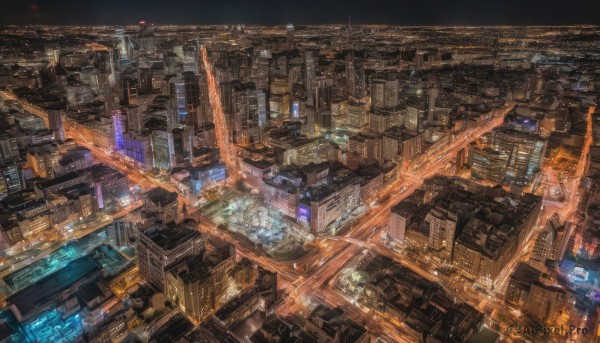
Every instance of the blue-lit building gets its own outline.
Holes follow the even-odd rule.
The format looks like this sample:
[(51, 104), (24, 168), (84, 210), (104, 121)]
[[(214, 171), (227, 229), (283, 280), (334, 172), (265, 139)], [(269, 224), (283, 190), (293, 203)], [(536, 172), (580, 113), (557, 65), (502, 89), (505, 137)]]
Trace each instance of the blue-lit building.
[(185, 84), (183, 80), (178, 80), (172, 84), (172, 89), (174, 92), (176, 100), (177, 107), (178, 121), (182, 122), (187, 120), (188, 113), (187, 108), (185, 92)]
[(114, 133), (114, 149), (117, 151), (123, 151), (125, 147), (124, 144), (124, 139), (123, 134), (126, 130), (125, 129), (125, 118), (121, 111), (112, 111), (112, 126)]
[(19, 321), (31, 330), (36, 330), (36, 323), (40, 321), (45, 321), (44, 317), (56, 311), (62, 312), (60, 316), (64, 318), (76, 313), (80, 310), (78, 302), (71, 302), (72, 298), (76, 296), (76, 292), (82, 285), (99, 279), (102, 274), (102, 266), (89, 255), (88, 255), (72, 261), (63, 268), (41, 279), (35, 283), (21, 290), (7, 298), (11, 310)]
[(190, 171), (190, 192), (193, 194), (200, 194), (203, 189), (209, 187), (217, 182), (224, 180), (227, 176), (226, 167), (222, 162), (218, 162), (198, 167), (192, 168)]
[(137, 167), (143, 170), (148, 170), (153, 168), (153, 155), (151, 139), (149, 135), (138, 134), (133, 132), (123, 134), (124, 146), (124, 155), (131, 159)]
[(175, 97), (177, 109), (178, 119), (180, 123), (184, 123), (197, 128), (197, 111), (199, 104), (199, 85), (195, 72), (188, 71), (183, 73), (183, 75), (171, 84), (171, 94)]
[(510, 114), (505, 117), (505, 126), (521, 132), (538, 133), (539, 129), (539, 121), (535, 115), (525, 116), (517, 114)]

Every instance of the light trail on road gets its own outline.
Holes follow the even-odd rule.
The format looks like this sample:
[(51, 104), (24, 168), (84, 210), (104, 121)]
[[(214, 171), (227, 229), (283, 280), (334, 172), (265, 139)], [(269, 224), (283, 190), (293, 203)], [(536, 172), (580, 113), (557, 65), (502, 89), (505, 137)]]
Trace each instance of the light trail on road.
[(230, 178), (234, 181), (239, 180), (239, 170), (233, 144), (229, 137), (229, 132), (226, 118), (222, 106), (219, 89), (214, 70), (209, 60), (206, 45), (202, 45), (201, 50), (203, 63), (206, 74), (208, 88), (209, 100), (213, 115), (213, 122), (215, 126), (215, 135), (219, 146), (221, 157), (225, 164)]

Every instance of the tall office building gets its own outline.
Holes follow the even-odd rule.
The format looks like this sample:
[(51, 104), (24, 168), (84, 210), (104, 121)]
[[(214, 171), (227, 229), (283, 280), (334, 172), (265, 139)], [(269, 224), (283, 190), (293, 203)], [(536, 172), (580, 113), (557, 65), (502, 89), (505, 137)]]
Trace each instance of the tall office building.
[(519, 262), (508, 280), (508, 286), (504, 298), (505, 302), (522, 309), (526, 304), (533, 283), (539, 281), (542, 274), (541, 272), (525, 262)]
[(345, 65), (346, 81), (348, 89), (348, 93), (351, 97), (356, 94), (356, 89), (357, 81), (356, 83), (357, 76), (355, 66), (354, 50), (350, 50), (352, 51), (348, 52), (345, 58)]
[(119, 68), (123, 65), (129, 64), (130, 51), (133, 47), (133, 45), (128, 37), (125, 33), (124, 29), (115, 29), (115, 38), (118, 42), (117, 47), (117, 51), (119, 56), (119, 60), (117, 61)]
[(175, 98), (177, 106), (177, 119), (179, 123), (186, 121), (188, 117), (188, 111), (186, 99), (186, 87), (185, 82), (182, 77), (177, 80), (171, 84), (171, 91)]
[(98, 80), (97, 71), (95, 67), (93, 66), (86, 66), (81, 69), (80, 74), (79, 72), (81, 82), (89, 86), (96, 94), (100, 94), (100, 88)]
[(184, 73), (187, 72), (191, 72), (198, 75), (199, 69), (199, 49), (196, 42), (194, 41), (192, 42), (188, 42), (183, 48), (183, 69)]
[(170, 132), (159, 130), (154, 130), (152, 133), (152, 137), (151, 141), (152, 143), (153, 159), (154, 167), (164, 171), (167, 171), (176, 166), (174, 149), (174, 145), (173, 134)]
[(216, 309), (225, 303), (227, 287), (233, 282), (232, 273), (236, 264), (234, 247), (230, 245), (217, 248), (209, 254), (205, 251), (200, 255), (187, 257), (169, 267), (166, 274), (165, 295), (184, 312), (198, 322), (202, 322)]
[(287, 35), (286, 46), (288, 50), (293, 50), (295, 46), (294, 37), (294, 31), (295, 29), (293, 25), (292, 24), (288, 24), (287, 27)]
[(137, 105), (138, 85), (138, 79), (134, 78), (123, 78), (122, 82), (123, 94), (124, 100), (127, 105)]
[(178, 117), (179, 123), (184, 123), (197, 128), (198, 117), (197, 113), (200, 99), (198, 79), (194, 73), (186, 70), (181, 77), (171, 84), (171, 88), (172, 94), (176, 100)]
[(0, 165), (0, 196), (4, 193), (8, 194), (18, 192), (25, 188), (24, 184), (24, 180), (22, 178), (20, 165), (13, 161), (2, 165)]
[(396, 107), (399, 103), (399, 80), (393, 75), (388, 75), (388, 79), (386, 79), (385, 84), (385, 99), (384, 104), (385, 108), (392, 108)]
[(493, 131), (490, 135), (490, 142), (489, 146), (500, 153), (500, 158), (507, 162), (504, 168), (503, 181), (509, 184), (523, 185), (527, 185), (534, 181), (534, 178), (540, 170), (545, 153), (547, 140), (537, 135), (518, 131), (511, 129), (501, 128)]
[(58, 43), (51, 43), (53, 44), (48, 44), (44, 46), (44, 52), (46, 57), (50, 63), (51, 65), (56, 66), (58, 63), (60, 59), (60, 47)]
[(125, 148), (124, 142), (123, 135), (126, 130), (126, 118), (120, 110), (117, 110), (112, 112), (111, 116), (112, 120), (112, 127), (114, 138), (114, 149), (117, 151), (123, 151)]
[(136, 166), (138, 168), (142, 170), (148, 170), (153, 168), (153, 157), (150, 136), (131, 131), (130, 132), (123, 134), (124, 146), (124, 154), (132, 159)]
[(161, 290), (165, 290), (165, 269), (169, 266), (186, 257), (200, 254), (205, 248), (205, 237), (199, 233), (196, 227), (197, 223), (189, 219), (174, 226), (167, 226), (163, 224), (156, 224), (144, 230), (140, 234), (140, 238), (137, 244), (138, 254), (138, 264), (140, 276), (154, 286)]
[(388, 109), (396, 107), (399, 103), (399, 82), (395, 75), (390, 74), (385, 78), (371, 79), (371, 107), (373, 110), (382, 109)]
[(46, 110), (48, 117), (48, 121), (49, 127), (54, 133), (56, 140), (61, 141), (65, 141), (65, 131), (63, 122), (64, 112), (64, 108), (60, 107), (47, 107)]
[(320, 77), (315, 79), (315, 86), (314, 93), (315, 91), (314, 105), (316, 112), (326, 111), (330, 111), (333, 99), (334, 80), (329, 77)]
[(198, 127), (202, 127), (208, 123), (212, 123), (213, 118), (212, 117), (211, 109), (209, 99), (208, 89), (208, 85), (206, 77), (206, 73), (204, 71), (200, 71), (198, 78), (198, 91), (199, 95), (198, 116)]
[(454, 241), (459, 220), (457, 211), (447, 208), (440, 203), (429, 211), (425, 218), (425, 223), (429, 224), (429, 238), (428, 245), (439, 257), (447, 261), (451, 261)]
[(471, 176), (473, 179), (486, 180), (497, 182), (501, 182), (502, 181), (506, 164), (506, 160), (502, 158), (500, 152), (494, 150), (490, 148), (486, 147), (481, 148), (473, 145), (471, 145), (469, 149), (469, 154), (471, 161)]
[(358, 98), (364, 98), (366, 95), (366, 90), (367, 86), (366, 79), (365, 65), (363, 60), (356, 60), (355, 58), (356, 80), (356, 87), (355, 96)]
[(196, 75), (190, 72), (185, 72), (183, 75), (184, 79), (185, 89), (185, 98), (187, 109), (187, 120), (184, 121), (192, 127), (196, 128), (198, 123), (198, 110), (200, 97), (198, 79)]
[(194, 131), (190, 126), (185, 126), (180, 128), (176, 128), (172, 130), (174, 151), (175, 159), (177, 165), (181, 165), (187, 163), (191, 161), (192, 150), (194, 137), (193, 133)]
[(18, 144), (16, 138), (5, 134), (1, 134), (0, 137), (0, 164), (14, 160), (14, 158), (19, 156)]
[(385, 108), (385, 80), (381, 79), (372, 79), (371, 82), (371, 110), (381, 109)]
[(422, 110), (415, 106), (410, 106), (410, 105), (406, 107), (406, 109), (404, 122), (404, 126), (410, 131), (415, 132), (419, 132), (421, 128), (422, 124)]
[(525, 307), (525, 312), (535, 320), (540, 323), (556, 323), (562, 314), (566, 312), (567, 307), (571, 297), (569, 293), (563, 288), (540, 281), (536, 281), (531, 286)]
[(268, 90), (269, 86), (269, 77), (270, 61), (270, 57), (271, 53), (269, 52), (262, 51), (252, 59), (252, 80), (256, 85), (257, 89), (264, 90)]
[(121, 114), (125, 116), (126, 120), (126, 131), (131, 132), (140, 133), (142, 129), (144, 122), (143, 114), (138, 106), (133, 105), (131, 106), (126, 106), (120, 109)]
[(304, 53), (304, 78), (305, 90), (307, 91), (309, 102), (313, 100), (314, 94), (316, 75), (316, 69), (318, 65), (318, 59), (319, 55), (318, 50), (307, 49)]
[(428, 112), (428, 124), (430, 124), (434, 123), (435, 117), (434, 117), (436, 106), (436, 102), (439, 95), (439, 89), (436, 87), (432, 87), (427, 90)]
[(534, 244), (529, 261), (537, 268), (545, 272), (545, 265), (547, 261), (561, 261), (567, 249), (569, 238), (569, 227), (570, 223), (561, 223), (560, 218), (557, 213), (554, 213), (547, 222), (543, 229), (539, 233)]
[(262, 133), (263, 127), (266, 122), (266, 100), (265, 93), (261, 90), (257, 90), (254, 84), (249, 83), (239, 85), (233, 92), (233, 137), (236, 143), (242, 145), (247, 145), (260, 142), (262, 141)]
[(150, 55), (154, 55), (156, 52), (156, 41), (154, 33), (150, 32), (143, 32), (138, 35), (139, 47), (139, 49), (141, 54)]
[(360, 166), (372, 164), (377, 161), (381, 160), (383, 151), (382, 148), (382, 140), (380, 135), (363, 133), (351, 136), (348, 141), (347, 162), (348, 168), (355, 169)]

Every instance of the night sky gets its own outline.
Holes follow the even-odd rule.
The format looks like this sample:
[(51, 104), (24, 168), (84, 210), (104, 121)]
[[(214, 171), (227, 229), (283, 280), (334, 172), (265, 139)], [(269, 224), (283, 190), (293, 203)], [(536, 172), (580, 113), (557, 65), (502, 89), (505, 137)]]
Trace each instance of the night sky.
[(600, 0), (561, 1), (551, 0), (437, 0), (367, 0), (361, 1), (345, 0), (215, 0), (211, 1), (173, 0), (162, 1), (150, 0), (41, 0), (30, 2), (26, 0), (0, 0), (0, 24), (131, 24), (143, 19), (151, 23), (162, 24), (233, 24), (237, 23), (275, 25), (291, 23), (298, 24), (346, 23), (349, 15), (355, 24), (438, 25), (454, 25), (545, 24), (553, 25), (570, 24), (600, 24)]

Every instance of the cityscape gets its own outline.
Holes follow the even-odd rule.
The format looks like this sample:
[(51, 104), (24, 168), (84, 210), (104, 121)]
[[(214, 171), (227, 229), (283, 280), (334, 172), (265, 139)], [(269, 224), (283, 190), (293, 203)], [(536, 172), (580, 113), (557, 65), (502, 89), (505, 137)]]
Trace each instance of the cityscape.
[(125, 25), (0, 25), (0, 343), (70, 342), (389, 343), (600, 342), (600, 106), (600, 26), (411, 26), (354, 24), (349, 16), (346, 23), (314, 25), (166, 25), (143, 20)]

